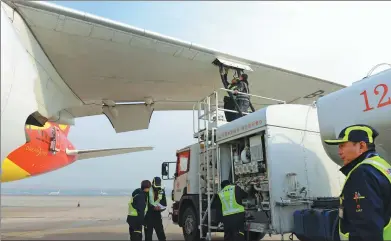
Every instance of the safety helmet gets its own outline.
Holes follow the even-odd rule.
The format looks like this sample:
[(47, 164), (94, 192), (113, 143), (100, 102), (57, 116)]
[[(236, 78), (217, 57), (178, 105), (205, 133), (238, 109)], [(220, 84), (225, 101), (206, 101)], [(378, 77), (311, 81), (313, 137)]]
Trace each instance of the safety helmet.
[(349, 142), (364, 142), (371, 145), (374, 145), (374, 141), (375, 139), (379, 134), (374, 128), (368, 125), (360, 124), (356, 124), (358, 125), (352, 125), (344, 128), (339, 134), (337, 139), (331, 140), (325, 140), (324, 142), (329, 145), (338, 145), (342, 143)]
[(228, 180), (223, 180), (221, 183), (221, 188), (223, 188), (229, 185), (231, 185), (231, 182)]
[(159, 177), (154, 177), (152, 183), (153, 188), (161, 188), (161, 178)]

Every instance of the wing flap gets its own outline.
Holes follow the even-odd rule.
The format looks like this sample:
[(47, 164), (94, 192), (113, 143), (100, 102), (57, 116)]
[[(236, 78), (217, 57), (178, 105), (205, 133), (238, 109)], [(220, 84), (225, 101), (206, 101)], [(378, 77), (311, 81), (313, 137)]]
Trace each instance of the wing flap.
[(128, 148), (124, 148), (104, 149), (100, 149), (80, 150), (67, 150), (67, 154), (70, 155), (77, 155), (77, 159), (80, 160), (93, 158), (109, 156), (123, 154), (134, 152), (153, 150), (153, 147), (130, 147)]
[(105, 106), (103, 108), (103, 113), (107, 116), (116, 132), (117, 133), (137, 130), (144, 129), (148, 129), (151, 116), (154, 110), (143, 104), (139, 105), (117, 105), (113, 107), (109, 107)]

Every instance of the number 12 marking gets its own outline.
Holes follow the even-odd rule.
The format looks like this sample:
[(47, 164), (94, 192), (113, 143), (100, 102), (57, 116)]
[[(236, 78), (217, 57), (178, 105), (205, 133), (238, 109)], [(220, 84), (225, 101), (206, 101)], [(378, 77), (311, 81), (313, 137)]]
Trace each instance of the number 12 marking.
[[(391, 105), (391, 97), (388, 97), (388, 101), (387, 98), (385, 101), (386, 96), (388, 92), (388, 86), (385, 84), (378, 84), (374, 89), (374, 91), (375, 95), (379, 95), (380, 92), (378, 90), (379, 87), (382, 87), (383, 91), (383, 93), (378, 103), (377, 108), (381, 108), (388, 105)], [(368, 97), (367, 92), (366, 90), (359, 94), (364, 96), (365, 106), (366, 104), (366, 109), (363, 110), (363, 112), (369, 111), (374, 109), (374, 107), (370, 107)]]

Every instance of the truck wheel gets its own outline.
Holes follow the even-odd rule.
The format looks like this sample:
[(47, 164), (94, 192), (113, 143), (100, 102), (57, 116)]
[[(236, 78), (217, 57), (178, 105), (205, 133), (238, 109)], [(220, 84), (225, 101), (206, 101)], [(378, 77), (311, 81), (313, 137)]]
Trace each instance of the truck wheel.
[(266, 233), (255, 232), (251, 232), (250, 230), (249, 235), (249, 239), (247, 239), (247, 235), (248, 235), (246, 231), (245, 232), (245, 240), (254, 241), (258, 241), (264, 238), (265, 234)]
[(190, 206), (188, 207), (187, 207), (183, 215), (183, 226), (182, 224), (183, 233), (185, 241), (199, 241), (200, 239), (200, 235), (197, 220), (196, 214), (191, 206)]

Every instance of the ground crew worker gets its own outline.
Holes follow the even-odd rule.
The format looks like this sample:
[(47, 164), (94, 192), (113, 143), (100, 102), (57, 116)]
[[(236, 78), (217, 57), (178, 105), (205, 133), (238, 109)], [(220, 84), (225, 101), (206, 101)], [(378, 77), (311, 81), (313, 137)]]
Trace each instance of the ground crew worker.
[(152, 187), (149, 191), (149, 195), (148, 210), (145, 219), (145, 224), (144, 228), (145, 236), (145, 241), (152, 241), (153, 230), (155, 230), (157, 236), (159, 241), (166, 241), (166, 238), (164, 230), (161, 212), (165, 209), (160, 209), (159, 204), (165, 207), (167, 206), (167, 203), (164, 189), (162, 188), (161, 181), (161, 177), (155, 177), (152, 182)]
[[(234, 95), (237, 103), (241, 112), (244, 113), (248, 113), (248, 110), (250, 106), (250, 95), (245, 95), (249, 94), (248, 79), (248, 75), (246, 74), (241, 74), (240, 78), (239, 79), (235, 79), (236, 85), (235, 83), (236, 87), (234, 89)], [(239, 113), (236, 113), (236, 119), (241, 117)], [(246, 94), (242, 94), (241, 93), (247, 93)], [(240, 93), (237, 92), (242, 92)]]
[(381, 157), (376, 153), (374, 141), (379, 134), (374, 128), (366, 125), (353, 125), (345, 128), (341, 131), (337, 140), (326, 140), (325, 142), (330, 145), (339, 145), (339, 154), (345, 165), (339, 170), (347, 177), (340, 196), (339, 223), (338, 222), (340, 240), (359, 241), (367, 240), (376, 241), (391, 240), (391, 166)]
[[(228, 96), (224, 96), (223, 103), (224, 101), (224, 109), (229, 110), (236, 111), (234, 101)], [(228, 122), (234, 121), (232, 120), (236, 119), (236, 113), (234, 112), (224, 111), (226, 120)], [(232, 83), (232, 82), (228, 85), (228, 89), (234, 91), (236, 87), (235, 83)]]
[(244, 233), (245, 211), (244, 207), (242, 204), (242, 198), (246, 198), (248, 195), (244, 190), (237, 186), (231, 184), (229, 180), (224, 180), (221, 184), (221, 190), (218, 194), (220, 201), (216, 203), (218, 209), (216, 210), (221, 210), (221, 214), (217, 213), (220, 217), (222, 213), (222, 219), (224, 226), (224, 241), (244, 241), (245, 239)]
[[(242, 113), (248, 113), (248, 111), (250, 104), (250, 96), (242, 93), (246, 93), (249, 94), (249, 91), (247, 78), (248, 78), (247, 74), (243, 74), (238, 78), (234, 78), (231, 82), (231, 83), (228, 87), (228, 89), (234, 91), (233, 96), (239, 108)], [(225, 99), (225, 104), (224, 108), (227, 109), (236, 111), (234, 101), (229, 97), (227, 96), (223, 99)], [(239, 113), (225, 112), (227, 121), (229, 122), (239, 118), (241, 117)], [(227, 116), (228, 113), (228, 118)]]
[(128, 212), (127, 221), (129, 228), (130, 240), (135, 241), (142, 241), (142, 226), (144, 222), (144, 217), (147, 212), (148, 208), (147, 201), (148, 203), (148, 193), (151, 186), (151, 182), (149, 180), (145, 180), (141, 182), (141, 188), (136, 189), (132, 194), (132, 196), (128, 204)]
[[(239, 78), (234, 78), (230, 84), (227, 80), (227, 77), (229, 69), (227, 68), (220, 67), (220, 73), (222, 76), (223, 82), (227, 89), (234, 91), (233, 96), (236, 101), (241, 112), (245, 112), (247, 113), (250, 106), (250, 96), (237, 93), (240, 92), (249, 94), (248, 74), (241, 74)], [(228, 110), (237, 111), (235, 106), (235, 102), (229, 95), (224, 97), (224, 109)], [(225, 116), (228, 123), (236, 119), (241, 117), (239, 113), (225, 111)]]

